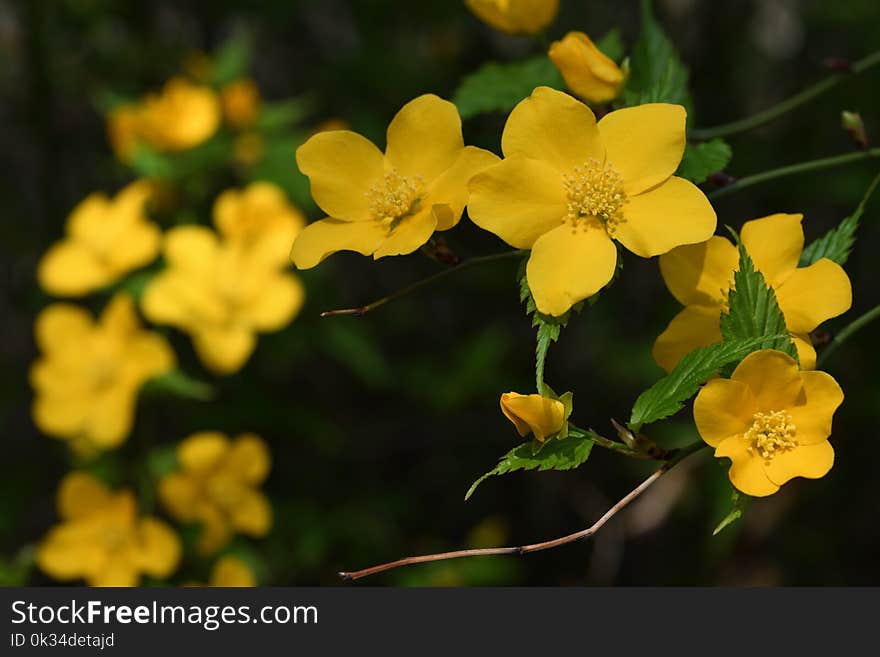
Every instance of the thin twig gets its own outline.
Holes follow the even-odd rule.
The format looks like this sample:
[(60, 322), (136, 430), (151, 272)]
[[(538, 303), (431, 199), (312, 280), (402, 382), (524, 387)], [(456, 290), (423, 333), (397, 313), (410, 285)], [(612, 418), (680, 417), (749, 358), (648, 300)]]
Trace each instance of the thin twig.
[(823, 364), (831, 354), (833, 354), (842, 344), (858, 331), (876, 319), (880, 318), (880, 304), (860, 316), (854, 320), (839, 332), (821, 354), (818, 359), (817, 365)]
[(382, 572), (409, 565), (476, 556), (505, 555), (520, 555), (550, 549), (592, 536), (614, 516), (640, 495), (658, 479), (687, 457), (705, 447), (705, 443), (698, 442), (677, 450), (671, 458), (634, 489), (616, 503), (590, 527), (565, 536), (550, 540), (521, 546), (474, 549), (470, 549), (404, 558), (391, 562), (356, 571), (340, 572), (339, 576), (348, 581), (355, 580)]
[(326, 311), (321, 313), (321, 317), (326, 317), (346, 315), (360, 317), (386, 304), (409, 294), (462, 270), (473, 266), (524, 255), (528, 252), (522, 249), (502, 253), (466, 259), (459, 264), (422, 279), (382, 298), (362, 306), (351, 308)]

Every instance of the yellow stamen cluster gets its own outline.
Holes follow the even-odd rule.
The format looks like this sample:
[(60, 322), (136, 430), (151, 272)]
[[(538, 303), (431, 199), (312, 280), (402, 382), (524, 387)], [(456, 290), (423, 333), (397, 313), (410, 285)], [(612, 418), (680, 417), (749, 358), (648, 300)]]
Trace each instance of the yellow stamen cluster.
[(777, 453), (792, 449), (799, 444), (795, 439), (796, 427), (792, 422), (791, 416), (783, 411), (772, 411), (768, 413), (758, 412), (754, 414), (752, 424), (742, 437), (750, 444), (747, 450), (749, 454), (758, 455), (767, 461), (772, 460)]
[(424, 182), (420, 176), (409, 177), (401, 175), (396, 169), (392, 169), (373, 185), (367, 193), (373, 217), (390, 229), (396, 221), (412, 213), (418, 203)]
[(573, 222), (584, 217), (595, 217), (602, 222), (609, 234), (613, 234), (617, 224), (623, 221), (622, 208), (627, 200), (623, 187), (623, 180), (619, 173), (609, 166), (591, 158), (581, 166), (576, 166), (571, 174), (563, 174), (563, 187), (568, 201), (567, 206), (568, 211), (566, 219)]

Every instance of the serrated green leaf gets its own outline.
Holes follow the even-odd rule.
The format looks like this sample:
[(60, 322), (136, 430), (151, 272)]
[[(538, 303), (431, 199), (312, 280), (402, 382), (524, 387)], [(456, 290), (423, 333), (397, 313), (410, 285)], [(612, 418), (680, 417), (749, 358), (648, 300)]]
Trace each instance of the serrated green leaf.
[(545, 394), (543, 381), (547, 352), (551, 343), (556, 342), (560, 336), (561, 330), (566, 326), (570, 316), (570, 311), (559, 317), (550, 316), (537, 311), (535, 303), (530, 291), (525, 273), (525, 267), (521, 264), (520, 271), (520, 300), (526, 304), (526, 313), (532, 315), (532, 326), (537, 328), (536, 351), (536, 387), (539, 394)]
[(465, 77), (453, 96), (453, 101), (456, 105), (462, 118), (467, 118), (482, 113), (494, 111), (509, 111), (520, 101), (529, 96), (536, 87), (543, 86), (565, 89), (561, 75), (555, 66), (546, 55), (539, 55), (522, 61), (505, 64), (491, 62), (483, 66), (475, 72)]
[(500, 475), (519, 470), (570, 470), (578, 467), (588, 459), (594, 443), (591, 439), (577, 435), (571, 435), (564, 439), (547, 441), (537, 453), (533, 453), (532, 443), (524, 443), (516, 447), (502, 457), (497, 466), (475, 481), (466, 494), (465, 500), (469, 499), (479, 485), (488, 478), (492, 476)]
[(683, 404), (695, 394), (699, 386), (727, 365), (740, 360), (759, 347), (765, 341), (763, 337), (744, 339), (736, 339), (699, 348), (683, 357), (672, 371), (641, 394), (633, 406), (628, 427), (636, 433), (642, 426), (670, 416), (682, 408)]
[(729, 292), (728, 299), (729, 310), (722, 313), (720, 325), (722, 337), (725, 342), (755, 338), (763, 338), (755, 349), (775, 349), (786, 353), (798, 361), (797, 351), (790, 337), (773, 289), (768, 286), (762, 274), (755, 269), (752, 261), (741, 242), (739, 248), (739, 267), (734, 276), (734, 285)]
[(732, 507), (730, 511), (719, 523), (713, 531), (713, 536), (717, 535), (726, 528), (741, 518), (747, 506), (751, 502), (752, 498), (734, 489), (731, 496)]
[(732, 156), (732, 149), (723, 139), (717, 138), (698, 144), (687, 144), (683, 158), (676, 173), (676, 175), (698, 184), (704, 182), (712, 174), (724, 170), (729, 163)]
[(807, 266), (814, 263), (822, 258), (827, 258), (841, 265), (845, 264), (855, 243), (855, 235), (866, 205), (880, 181), (880, 174), (873, 180), (853, 214), (843, 219), (837, 227), (831, 229), (824, 235), (814, 241), (803, 250), (800, 260), (800, 266)]
[(613, 28), (595, 43), (596, 47), (611, 60), (619, 63), (624, 55), (625, 49), (620, 30), (617, 28)]

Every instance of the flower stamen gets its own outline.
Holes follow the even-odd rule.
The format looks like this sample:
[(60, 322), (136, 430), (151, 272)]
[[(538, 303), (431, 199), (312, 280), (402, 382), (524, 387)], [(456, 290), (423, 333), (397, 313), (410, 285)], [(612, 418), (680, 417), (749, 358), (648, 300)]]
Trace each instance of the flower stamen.
[(419, 202), (424, 185), (422, 176), (402, 176), (396, 169), (392, 169), (376, 182), (371, 187), (366, 194), (370, 202), (370, 209), (374, 218), (379, 221), (390, 231), (395, 227), (399, 220), (415, 212)]
[(757, 455), (769, 462), (779, 453), (790, 450), (798, 446), (798, 442), (795, 438), (797, 426), (792, 421), (792, 417), (784, 411), (771, 411), (767, 413), (758, 412), (753, 415), (753, 422), (749, 429), (744, 433), (743, 437), (748, 443), (747, 452), (751, 455)]
[(575, 166), (571, 174), (563, 174), (563, 186), (567, 199), (567, 216), (563, 221), (571, 220), (574, 225), (580, 218), (595, 217), (604, 225), (608, 233), (613, 235), (618, 224), (624, 221), (622, 209), (627, 200), (621, 175), (609, 165), (604, 165), (592, 157), (582, 165)]

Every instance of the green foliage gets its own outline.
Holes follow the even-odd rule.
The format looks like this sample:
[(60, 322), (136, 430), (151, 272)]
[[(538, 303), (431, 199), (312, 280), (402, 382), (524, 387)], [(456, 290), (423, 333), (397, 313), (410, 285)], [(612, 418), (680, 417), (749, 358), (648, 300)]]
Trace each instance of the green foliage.
[(178, 182), (205, 175), (225, 165), (229, 160), (232, 150), (232, 144), (228, 135), (221, 132), (203, 143), (191, 149), (177, 153), (161, 153), (142, 143), (137, 144), (133, 156), (131, 167), (136, 174), (143, 177)]
[(148, 381), (141, 390), (146, 394), (162, 394), (182, 398), (203, 401), (211, 401), (215, 395), (214, 387), (209, 384), (196, 379), (182, 371), (175, 369)]
[(752, 498), (733, 488), (731, 496), (732, 507), (728, 514), (720, 521), (713, 531), (713, 536), (717, 535), (726, 528), (741, 518), (747, 506), (751, 502)]
[(527, 280), (524, 261), (519, 273), (520, 287), (520, 300), (526, 304), (526, 313), (532, 315), (532, 326), (537, 328), (536, 355), (536, 389), (541, 394), (545, 394), (543, 381), (546, 357), (550, 344), (557, 341), (563, 328), (567, 325), (571, 312), (569, 311), (559, 317), (550, 316), (539, 312), (530, 291)]
[(596, 47), (609, 58), (616, 62), (620, 62), (624, 55), (625, 48), (619, 28), (613, 28), (606, 33), (603, 37), (596, 42)]
[(699, 386), (728, 364), (739, 361), (760, 346), (764, 341), (764, 336), (755, 338), (735, 339), (697, 349), (683, 357), (673, 371), (639, 395), (633, 407), (628, 425), (632, 431), (638, 431), (642, 426), (670, 416), (682, 408), (683, 404), (695, 394)]
[(576, 468), (583, 464), (589, 457), (594, 443), (591, 439), (579, 435), (571, 434), (566, 439), (551, 440), (543, 444), (542, 448), (536, 451), (532, 443), (524, 443), (516, 447), (502, 457), (497, 466), (475, 481), (465, 496), (465, 500), (469, 499), (479, 485), (488, 478), (492, 476), (500, 475), (519, 470), (536, 470), (540, 471), (555, 470), (568, 470)]
[(246, 33), (240, 33), (227, 40), (219, 49), (215, 51), (211, 66), (210, 81), (214, 86), (222, 86), (246, 75), (250, 69), (251, 49), (251, 39)]
[(800, 266), (807, 266), (814, 263), (822, 258), (827, 258), (841, 265), (845, 264), (855, 243), (855, 235), (866, 205), (880, 181), (880, 173), (873, 180), (853, 214), (843, 219), (837, 227), (830, 229), (827, 233), (810, 244), (803, 250), (800, 260)]
[(555, 66), (546, 55), (542, 54), (525, 60), (506, 64), (491, 62), (483, 66), (475, 72), (465, 77), (453, 96), (453, 101), (456, 105), (462, 118), (468, 118), (482, 113), (494, 111), (509, 111), (520, 101), (529, 96), (536, 87), (545, 86), (563, 89), (564, 85), (561, 75)]
[(273, 137), (266, 140), (264, 157), (246, 172), (246, 176), (249, 182), (264, 180), (272, 182), (280, 186), (294, 203), (305, 212), (313, 212), (316, 207), (310, 193), (309, 180), (297, 169), (295, 157), (296, 149), (305, 141), (305, 134), (296, 133), (285, 136)]
[(254, 124), (254, 128), (261, 131), (272, 132), (290, 127), (300, 123), (313, 113), (315, 108), (315, 101), (310, 95), (304, 95), (299, 97), (271, 103), (263, 103)]
[(774, 291), (767, 284), (762, 274), (754, 269), (754, 264), (741, 243), (739, 249), (740, 258), (739, 268), (734, 277), (734, 287), (730, 290), (728, 298), (729, 310), (721, 314), (721, 331), (724, 342), (754, 338), (762, 338), (754, 349), (775, 349), (786, 353), (796, 360), (798, 356), (787, 330), (784, 317), (778, 305)]
[(675, 175), (685, 178), (696, 184), (702, 183), (712, 174), (724, 170), (730, 162), (732, 155), (731, 147), (722, 139), (716, 138), (709, 141), (697, 144), (687, 144), (683, 158)]

